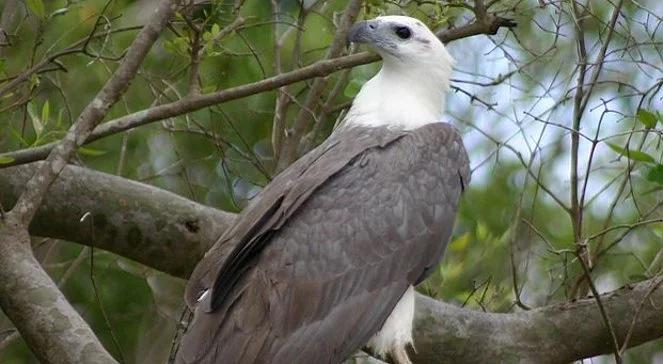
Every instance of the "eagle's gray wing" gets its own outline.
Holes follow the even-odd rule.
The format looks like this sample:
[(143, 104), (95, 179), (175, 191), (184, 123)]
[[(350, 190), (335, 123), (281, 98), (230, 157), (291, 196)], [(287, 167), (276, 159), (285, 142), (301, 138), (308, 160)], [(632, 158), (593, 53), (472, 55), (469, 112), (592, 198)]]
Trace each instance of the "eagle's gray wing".
[(222, 262), (209, 260), (220, 256), (208, 255), (194, 274), (188, 293), (188, 301), (195, 305), (196, 294), (209, 287), (213, 289), (195, 310), (195, 317), (182, 342), (178, 360), (183, 363), (338, 363), (363, 345), (378, 330), (408, 286), (418, 281), (440, 260), (452, 228), (457, 204), (463, 184), (469, 181), (467, 157), (458, 134), (449, 124), (430, 125), (408, 132), (383, 129), (355, 128), (340, 131), (277, 178), (261, 194), (260, 199), (238, 218), (237, 225), (222, 239), (239, 244)]
[[(187, 285), (185, 298), (189, 307), (198, 306), (198, 299), (204, 291), (223, 281), (227, 289), (235, 283), (227, 284), (229, 279), (237, 279), (238, 274), (232, 274), (228, 271), (243, 267), (248, 253), (261, 251), (260, 245), (268, 241), (267, 237), (282, 226), (306, 199), (321, 185), (361, 153), (375, 147), (383, 148), (405, 134), (390, 131), (385, 128), (378, 132), (364, 128), (352, 128), (334, 133), (323, 143), (299, 159), (273, 179), (253, 200), (252, 204), (243, 210), (231, 227), (207, 253), (194, 270)], [(219, 302), (227, 292), (215, 292), (216, 300), (207, 301), (206, 312), (215, 309), (215, 302)]]

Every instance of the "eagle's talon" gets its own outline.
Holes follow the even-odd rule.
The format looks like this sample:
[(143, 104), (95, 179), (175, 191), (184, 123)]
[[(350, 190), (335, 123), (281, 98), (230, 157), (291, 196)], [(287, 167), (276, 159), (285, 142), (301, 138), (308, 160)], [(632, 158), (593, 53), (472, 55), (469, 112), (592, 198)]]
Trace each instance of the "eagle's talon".
[(418, 353), (415, 346), (413, 341), (409, 343), (409, 345), (413, 352), (416, 354)]
[(412, 364), (411, 360), (409, 358), (407, 351), (406, 346), (395, 346), (390, 350), (389, 354), (393, 362), (393, 364)]

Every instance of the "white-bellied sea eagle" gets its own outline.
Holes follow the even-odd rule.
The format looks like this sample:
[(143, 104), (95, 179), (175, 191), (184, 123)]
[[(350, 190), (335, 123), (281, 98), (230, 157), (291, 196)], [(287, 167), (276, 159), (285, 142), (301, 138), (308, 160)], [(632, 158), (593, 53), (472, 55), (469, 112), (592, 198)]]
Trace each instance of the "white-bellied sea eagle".
[(239, 364), (266, 363), (281, 364), (338, 364), (363, 347), (398, 364), (410, 363), (406, 348), (411, 343), (414, 308), (414, 286), (423, 280), (441, 260), (452, 231), (458, 203), (463, 189), (469, 182), (468, 157), (458, 131), (449, 124), (441, 122), (453, 61), (441, 41), (419, 20), (401, 16), (386, 16), (356, 23), (349, 31), (348, 41), (367, 44), (383, 58), (383, 64), (379, 72), (362, 87), (342, 123), (327, 140), (286, 169), (264, 188), (196, 267), (187, 286), (186, 299), (195, 316), (182, 339), (177, 358), (177, 363)]

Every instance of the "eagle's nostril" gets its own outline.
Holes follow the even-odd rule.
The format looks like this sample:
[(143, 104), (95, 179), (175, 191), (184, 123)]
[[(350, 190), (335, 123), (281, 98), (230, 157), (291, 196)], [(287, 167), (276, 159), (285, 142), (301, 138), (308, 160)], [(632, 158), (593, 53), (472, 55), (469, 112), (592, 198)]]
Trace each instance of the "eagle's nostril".
[(367, 25), (369, 26), (368, 27), (373, 30), (377, 29), (376, 28), (376, 25), (371, 23)]

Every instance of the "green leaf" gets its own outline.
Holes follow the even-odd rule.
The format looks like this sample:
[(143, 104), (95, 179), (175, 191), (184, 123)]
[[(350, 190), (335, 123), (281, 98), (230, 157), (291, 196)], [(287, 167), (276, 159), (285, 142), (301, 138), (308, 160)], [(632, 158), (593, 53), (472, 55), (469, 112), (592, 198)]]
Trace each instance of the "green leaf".
[(655, 163), (655, 159), (647, 153), (641, 151), (625, 149), (615, 144), (611, 143), (607, 143), (609, 147), (619, 154), (628, 158), (632, 160), (644, 162), (649, 163)]
[(84, 147), (80, 147), (78, 150), (79, 153), (85, 155), (95, 157), (104, 155), (108, 152), (107, 151), (90, 148)]
[(44, 124), (48, 124), (49, 119), (50, 115), (50, 107), (49, 102), (47, 99), (43, 105), (41, 113), (41, 120)]
[(469, 244), (471, 240), (471, 238), (470, 233), (465, 233), (451, 242), (450, 242), (448, 246), (450, 250), (450, 251), (454, 251), (457, 252), (465, 250)]
[(486, 242), (490, 237), (490, 232), (488, 226), (484, 223), (480, 221), (477, 224), (475, 232), (478, 241), (482, 242)]
[(56, 128), (60, 128), (62, 126), (64, 110), (62, 109), (61, 108), (58, 112), (58, 116), (57, 117), (55, 126)]
[(658, 121), (657, 115), (650, 111), (644, 109), (640, 109), (636, 114), (637, 118), (646, 128), (650, 129), (655, 128)]
[(657, 165), (651, 168), (648, 172), (645, 178), (649, 181), (662, 185), (663, 185), (663, 164), (657, 164)]
[(366, 81), (366, 80), (358, 78), (353, 78), (348, 84), (344, 90), (344, 95), (349, 98), (352, 98), (356, 96), (359, 92), (361, 88)]
[(27, 0), (27, 5), (31, 12), (43, 19), (46, 17), (46, 12), (44, 4), (41, 0)]
[(15, 159), (13, 157), (0, 155), (0, 165), (5, 164), (12, 163)]
[(35, 146), (42, 145), (51, 142), (58, 141), (58, 140), (63, 138), (66, 134), (66, 132), (61, 130), (51, 130), (53, 131), (48, 131), (44, 132), (41, 136), (34, 141), (32, 145)]
[(29, 102), (27, 106), (27, 110), (32, 122), (33, 127), (37, 136), (37, 138), (41, 135), (44, 129), (43, 125), (37, 114), (36, 109), (35, 103), (33, 102)]
[(29, 84), (31, 89), (33, 89), (38, 86), (40, 85), (40, 78), (38, 74), (37, 73), (33, 73), (30, 77), (29, 80)]
[(215, 36), (220, 33), (220, 27), (219, 25), (215, 23), (212, 27), (211, 29), (211, 33), (214, 37)]
[(187, 39), (183, 37), (177, 37), (179, 38), (175, 38), (173, 42), (177, 50), (184, 53), (187, 51), (188, 47)]
[(25, 146), (29, 146), (31, 144), (26, 140), (25, 140), (17, 130), (11, 127), (10, 126), (10, 131), (16, 140), (18, 140), (21, 145)]

